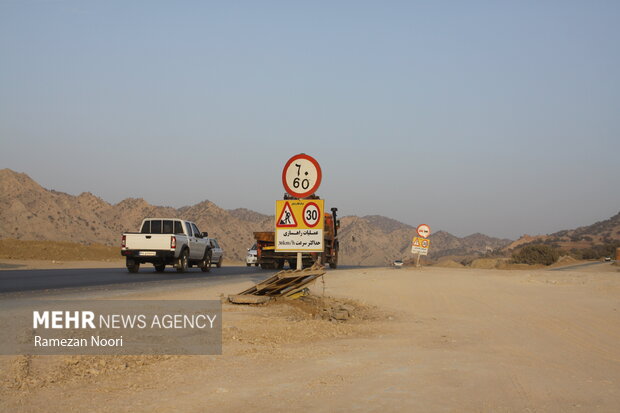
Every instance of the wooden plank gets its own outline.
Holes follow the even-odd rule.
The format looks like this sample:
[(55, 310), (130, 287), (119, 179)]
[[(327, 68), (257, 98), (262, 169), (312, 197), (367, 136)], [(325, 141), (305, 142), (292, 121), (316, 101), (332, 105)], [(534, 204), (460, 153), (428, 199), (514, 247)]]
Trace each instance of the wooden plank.
[(309, 284), (315, 281), (320, 277), (318, 275), (317, 277), (313, 277), (309, 279), (305, 280), (301, 283), (295, 286), (295, 288), (288, 291), (282, 293), (281, 295), (284, 297), (288, 297), (294, 294), (300, 290), (304, 288)]
[(271, 277), (270, 279), (263, 281), (257, 284), (256, 285), (255, 287), (257, 292), (265, 289), (272, 285), (274, 285), (278, 282), (278, 278), (274, 277)]
[(255, 292), (259, 290), (259, 286), (267, 285), (277, 280), (276, 274), (276, 275), (272, 276), (249, 288), (238, 294), (241, 294), (239, 295), (246, 294), (250, 294)]
[(229, 301), (236, 304), (262, 304), (267, 302), (271, 300), (271, 297), (267, 296), (245, 295), (229, 295)]
[(314, 266), (303, 270), (287, 270), (281, 271), (249, 288), (237, 295), (228, 297), (250, 296), (261, 297), (273, 297), (282, 296), (286, 297), (297, 293), (307, 285), (326, 273), (323, 267)]
[(300, 273), (289, 273), (291, 274), (281, 273), (277, 274), (279, 279), (294, 278), (302, 278), (306, 276), (315, 275), (320, 276), (325, 274), (325, 270), (315, 270), (313, 271), (309, 271), (304, 273), (298, 272)]
[(284, 290), (290, 286), (294, 285), (300, 280), (296, 279), (285, 279), (285, 281), (271, 284), (265, 287), (263, 290), (272, 290), (268, 292), (272, 295), (273, 295)]

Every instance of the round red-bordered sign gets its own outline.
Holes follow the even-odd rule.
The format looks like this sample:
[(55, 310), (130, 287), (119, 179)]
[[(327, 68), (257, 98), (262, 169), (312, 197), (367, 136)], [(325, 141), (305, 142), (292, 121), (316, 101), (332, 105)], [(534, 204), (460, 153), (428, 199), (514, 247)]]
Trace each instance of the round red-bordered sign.
[(304, 154), (299, 154), (290, 158), (285, 165), (282, 174), (282, 183), (287, 193), (294, 197), (300, 198), (304, 198), (316, 192), (320, 185), (322, 177), (322, 172), (319, 163), (311, 156)]
[(425, 224), (420, 224), (416, 229), (416, 231), (420, 237), (427, 238), (430, 234), (430, 228), (429, 226)]
[(309, 227), (314, 227), (320, 222), (321, 216), (321, 211), (318, 205), (314, 202), (308, 202), (304, 207), (302, 215), (304, 223)]

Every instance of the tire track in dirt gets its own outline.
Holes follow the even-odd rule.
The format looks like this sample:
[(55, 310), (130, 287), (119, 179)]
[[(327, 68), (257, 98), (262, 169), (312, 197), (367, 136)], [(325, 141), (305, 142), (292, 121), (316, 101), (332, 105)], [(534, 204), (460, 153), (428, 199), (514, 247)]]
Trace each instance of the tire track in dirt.
[(568, 320), (563, 320), (553, 316), (549, 316), (546, 318), (537, 319), (537, 323), (545, 327), (546, 331), (553, 331), (556, 335), (566, 337), (568, 342), (585, 350), (592, 354), (596, 354), (607, 360), (620, 363), (620, 356), (616, 347), (612, 348), (606, 345), (600, 343), (596, 343), (591, 340), (592, 334), (581, 326)]
[[(537, 353), (533, 353), (522, 347), (516, 345), (515, 343), (519, 343), (522, 337), (541, 337), (540, 333), (546, 331), (539, 326), (538, 319), (529, 318), (524, 315), (519, 314), (519, 317), (512, 317), (508, 318), (504, 316), (488, 317), (489, 329), (495, 332), (494, 336), (503, 338), (501, 351), (530, 367), (536, 366), (544, 360), (545, 365), (554, 367), (555, 369), (565, 371), (568, 366), (564, 363), (554, 361), (543, 355)], [(498, 307), (483, 301), (478, 298), (468, 297), (468, 300), (486, 309), (486, 313), (495, 315), (496, 311)], [(569, 368), (575, 372), (581, 371), (581, 367)], [(558, 337), (553, 336), (554, 340)]]
[[(579, 307), (573, 304), (568, 300), (563, 300), (562, 305), (562, 313), (568, 315), (561, 317), (551, 314), (551, 311), (546, 311), (543, 316), (536, 316), (531, 312), (523, 312), (521, 319), (515, 319), (516, 323), (531, 325), (539, 325), (547, 332), (552, 331), (556, 337), (566, 336), (569, 340), (568, 341), (586, 350), (590, 350), (609, 361), (620, 362), (620, 351), (618, 346), (594, 342), (591, 338), (603, 337), (607, 337), (606, 342), (612, 343), (616, 343), (620, 342), (620, 328), (616, 331), (609, 328), (609, 320), (598, 317), (589, 317), (586, 311), (588, 307)], [(513, 292), (505, 292), (517, 300), (519, 296)]]

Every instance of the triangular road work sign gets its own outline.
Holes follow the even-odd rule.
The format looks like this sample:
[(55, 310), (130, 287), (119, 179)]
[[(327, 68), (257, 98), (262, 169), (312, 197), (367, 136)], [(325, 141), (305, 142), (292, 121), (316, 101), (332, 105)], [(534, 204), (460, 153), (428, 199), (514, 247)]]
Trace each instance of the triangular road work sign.
[(415, 237), (413, 241), (413, 246), (417, 246), (416, 247), (420, 246), (420, 242), (419, 238)]
[(276, 227), (296, 227), (297, 223), (296, 219), (288, 202), (286, 202), (278, 219), (276, 222)]

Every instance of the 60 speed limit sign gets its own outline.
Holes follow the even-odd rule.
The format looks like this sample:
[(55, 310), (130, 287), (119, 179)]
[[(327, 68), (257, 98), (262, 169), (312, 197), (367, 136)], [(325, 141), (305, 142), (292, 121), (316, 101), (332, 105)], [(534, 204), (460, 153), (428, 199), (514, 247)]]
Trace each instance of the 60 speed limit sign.
[(320, 185), (322, 177), (322, 173), (319, 163), (311, 156), (304, 154), (299, 154), (290, 158), (285, 165), (282, 174), (282, 179), (283, 185), (287, 193), (294, 197), (300, 198), (304, 198), (316, 192)]

